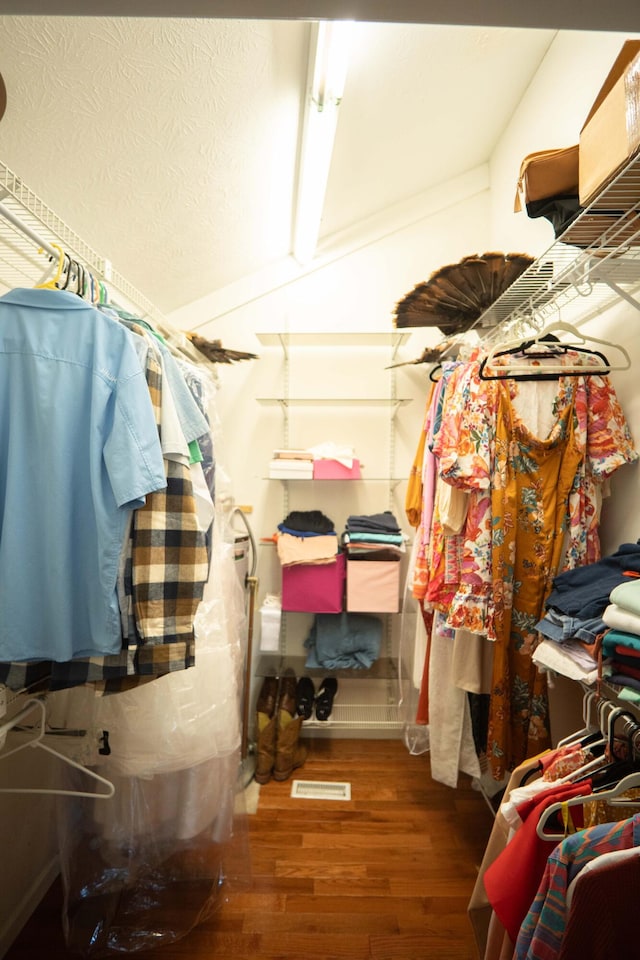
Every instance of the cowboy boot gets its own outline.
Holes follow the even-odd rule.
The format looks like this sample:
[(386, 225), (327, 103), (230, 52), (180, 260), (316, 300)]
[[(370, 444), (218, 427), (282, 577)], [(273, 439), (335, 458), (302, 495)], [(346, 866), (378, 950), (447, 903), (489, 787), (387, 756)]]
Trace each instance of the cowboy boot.
[(263, 681), (256, 705), (256, 730), (257, 740), (256, 751), (257, 757), (254, 778), (260, 784), (266, 784), (271, 777), (275, 762), (277, 723), (276, 711), (278, 696), (278, 679), (274, 677), (266, 677)]
[(275, 761), (273, 769), (273, 776), (276, 781), (283, 781), (288, 779), (293, 771), (304, 763), (307, 755), (306, 747), (299, 743), (300, 732), (304, 717), (296, 717), (296, 694), (297, 682), (295, 676), (286, 675), (280, 679), (280, 694), (277, 713), (277, 736)]

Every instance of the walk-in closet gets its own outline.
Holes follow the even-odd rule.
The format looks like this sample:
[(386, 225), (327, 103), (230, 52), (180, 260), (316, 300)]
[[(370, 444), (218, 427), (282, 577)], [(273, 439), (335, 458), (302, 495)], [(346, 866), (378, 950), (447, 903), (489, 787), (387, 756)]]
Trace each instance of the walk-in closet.
[(640, 443), (640, 337), (640, 32), (624, 3), (517, 10), (374, 5), (362, 0), (351, 10), (252, 1), (235, 10), (137, 0), (124, 12), (114, 4), (0, 0), (0, 846), (0, 959), (123, 957), (393, 960), (596, 960), (639, 955), (633, 897), (640, 875)]

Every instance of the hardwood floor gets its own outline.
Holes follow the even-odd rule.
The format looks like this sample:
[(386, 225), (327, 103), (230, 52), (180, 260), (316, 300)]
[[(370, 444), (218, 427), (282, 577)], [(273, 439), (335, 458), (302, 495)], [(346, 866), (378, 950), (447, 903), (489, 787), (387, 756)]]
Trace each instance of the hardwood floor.
[[(411, 756), (401, 740), (309, 740), (309, 757), (295, 776), (304, 780), (350, 781), (351, 801), (291, 799), (291, 781), (261, 786), (257, 811), (239, 822), (237, 855), (244, 859), (240, 870), (232, 866), (213, 915), (175, 943), (136, 953), (136, 957), (177, 960), (381, 960), (475, 960), (475, 942), (466, 909), (493, 820), (482, 795), (471, 789), (469, 778), (462, 775), (455, 791), (430, 779), (429, 755)], [(62, 960), (77, 955), (66, 949), (61, 928), (61, 890), (57, 881), (4, 960)], [(105, 956), (88, 950), (87, 957)]]

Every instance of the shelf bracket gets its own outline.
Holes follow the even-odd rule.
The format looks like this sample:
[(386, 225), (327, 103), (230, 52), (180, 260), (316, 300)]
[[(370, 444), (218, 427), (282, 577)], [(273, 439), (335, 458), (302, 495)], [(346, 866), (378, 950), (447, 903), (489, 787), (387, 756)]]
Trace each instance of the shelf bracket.
[(640, 301), (624, 290), (616, 283), (610, 279), (601, 276), (602, 281), (614, 291), (616, 295), (623, 299), (637, 310), (640, 311)]

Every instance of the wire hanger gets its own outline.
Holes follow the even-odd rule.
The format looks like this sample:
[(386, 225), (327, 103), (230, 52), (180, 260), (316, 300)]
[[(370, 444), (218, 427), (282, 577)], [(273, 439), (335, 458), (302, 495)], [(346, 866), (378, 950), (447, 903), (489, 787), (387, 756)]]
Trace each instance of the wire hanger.
[[(587, 795), (577, 796), (564, 801), (560, 801), (553, 803), (543, 811), (536, 828), (537, 835), (543, 840), (563, 840), (566, 833), (552, 833), (545, 830), (546, 825), (559, 813), (563, 813), (567, 807), (582, 805), (595, 801), (613, 801), (634, 787), (640, 787), (640, 769), (632, 769), (632, 760), (625, 764), (620, 762), (616, 768), (627, 771), (625, 775), (609, 789), (597, 790)], [(609, 714), (607, 720), (609, 746), (613, 744), (616, 719), (621, 716), (633, 720), (637, 729), (633, 715), (621, 708), (615, 708)], [(640, 798), (626, 798), (625, 805), (640, 804)], [(592, 765), (588, 764), (582, 772)], [(614, 767), (614, 763), (606, 766)]]
[[(520, 338), (501, 344), (497, 342), (480, 363), (479, 375), (481, 379), (542, 379), (560, 376), (586, 376), (596, 374), (606, 374), (611, 371), (630, 369), (631, 359), (625, 348), (619, 344), (592, 336), (587, 337), (580, 333), (576, 327), (564, 321), (558, 320), (548, 325), (532, 339), (524, 341)], [(534, 356), (553, 356), (556, 352), (565, 353), (570, 350), (588, 355), (600, 361), (596, 364), (545, 364), (533, 369), (528, 361)], [(487, 369), (496, 357), (520, 352), (524, 355), (508, 365), (488, 374)], [(623, 359), (618, 363), (613, 363), (601, 352), (587, 347), (588, 342), (619, 351)], [(571, 336), (572, 340), (559, 340), (554, 334), (562, 332)], [(545, 350), (544, 354), (533, 354), (529, 351), (538, 345)]]
[(13, 794), (43, 794), (80, 797), (95, 799), (108, 799), (114, 796), (115, 790), (114, 784), (83, 765), (78, 763), (44, 743), (46, 712), (44, 702), (40, 699), (32, 698), (27, 700), (23, 709), (9, 721), (0, 726), (0, 746), (3, 745), (7, 732), (18, 725), (37, 708), (40, 713), (40, 721), (38, 731), (35, 737), (0, 755), (0, 761), (28, 748), (40, 749), (56, 757), (66, 764), (84, 773), (91, 779), (105, 787), (105, 792), (90, 792), (52, 788), (0, 787), (0, 793)]

